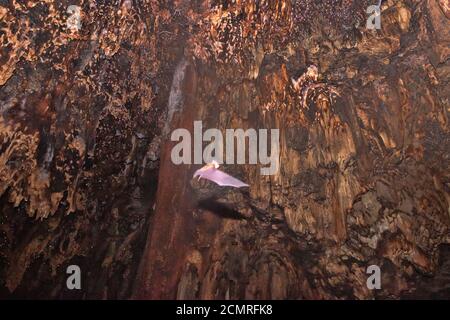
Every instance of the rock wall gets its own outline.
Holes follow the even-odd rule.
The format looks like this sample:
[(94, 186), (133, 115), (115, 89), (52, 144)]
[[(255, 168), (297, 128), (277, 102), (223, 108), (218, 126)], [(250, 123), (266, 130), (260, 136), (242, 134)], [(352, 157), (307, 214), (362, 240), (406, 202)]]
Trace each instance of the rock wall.
[[(1, 212), (0, 237), (0, 291), (2, 296), (52, 298), (129, 298), (146, 236), (146, 231), (154, 202), (159, 161), (159, 146), (158, 137), (162, 111), (170, 88), (165, 87), (166, 79), (170, 85), (173, 56), (179, 55), (173, 39), (159, 35), (170, 17), (164, 3), (132, 1), (0, 1), (2, 47), (1, 51), (0, 102), (1, 106), (0, 127), (1, 158), (0, 175)], [(82, 292), (66, 290), (66, 267), (72, 264), (80, 265), (83, 277)], [(81, 7), (81, 28), (77, 30), (67, 26), (69, 4)]]
[[(83, 17), (80, 31), (64, 29), (68, 3), (47, 1), (1, 2), (2, 34), (0, 81), (1, 120), (0, 215), (0, 296), (9, 297), (83, 298), (306, 299), (449, 297), (450, 190), (449, 77), (449, 7), (447, 1), (381, 1), (382, 30), (366, 29), (368, 1), (239, 1), (124, 1), (80, 1)], [(207, 128), (280, 129), (280, 170), (273, 176), (260, 176), (260, 165), (226, 165), (222, 168), (251, 184), (247, 194), (190, 179), (199, 165), (174, 165), (171, 160), (170, 131), (180, 127), (192, 130), (197, 119)], [(73, 292), (65, 289), (65, 267), (77, 263), (83, 271), (84, 290)], [(368, 290), (366, 267), (376, 264), (382, 269), (382, 290)]]
[[(364, 24), (364, 4), (348, 1), (340, 7), (307, 2), (293, 3), (289, 1), (264, 2), (237, 1), (227, 6), (219, 6), (202, 18), (199, 32), (188, 41), (190, 64), (184, 90), (184, 106), (171, 128), (192, 128), (193, 120), (202, 120), (205, 128), (278, 128), (281, 133), (280, 171), (274, 176), (260, 176), (259, 166), (224, 166), (250, 183), (249, 198), (239, 198), (232, 192), (208, 185), (200, 187), (211, 190), (207, 197), (224, 206), (202, 206), (197, 189), (187, 186), (197, 166), (176, 167), (169, 159), (174, 142), (163, 148), (154, 222), (151, 226), (136, 296), (140, 298), (250, 299), (397, 298), (413, 294), (420, 280), (439, 272), (439, 253), (449, 241), (448, 128), (448, 20), (436, 1), (413, 2), (389, 1), (382, 5), (382, 30), (373, 31), (344, 24)], [(382, 290), (370, 291), (366, 285), (366, 268), (374, 263), (382, 269)], [(315, 18), (318, 12), (330, 12), (315, 21), (300, 15), (306, 7)], [(236, 212), (232, 218), (223, 213), (228, 210)], [(428, 295), (422, 287), (420, 294)]]

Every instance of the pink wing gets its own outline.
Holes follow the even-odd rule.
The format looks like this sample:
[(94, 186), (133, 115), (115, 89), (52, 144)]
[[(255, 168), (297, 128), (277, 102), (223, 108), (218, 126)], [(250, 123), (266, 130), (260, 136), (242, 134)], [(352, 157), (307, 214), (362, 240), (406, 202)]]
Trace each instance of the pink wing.
[(213, 168), (211, 168), (204, 170), (198, 170), (194, 173), (194, 177), (199, 176), (202, 178), (209, 180), (213, 182), (214, 182), (220, 186), (229, 186), (238, 188), (243, 187), (248, 187), (249, 185), (217, 169)]

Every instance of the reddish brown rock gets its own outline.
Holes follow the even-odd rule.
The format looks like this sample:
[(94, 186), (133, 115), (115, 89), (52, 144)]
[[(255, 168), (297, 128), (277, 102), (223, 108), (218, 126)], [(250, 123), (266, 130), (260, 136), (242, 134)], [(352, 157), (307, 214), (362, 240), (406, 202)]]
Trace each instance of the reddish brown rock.
[[(0, 297), (81, 298), (297, 299), (448, 298), (450, 225), (449, 41), (448, 6), (444, 1), (383, 1), (381, 30), (365, 30), (367, 2), (363, 1), (277, 1), (188, 1), (165, 2), (157, 1), (79, 1), (83, 14), (81, 31), (65, 30), (66, 3), (0, 1), (2, 25), (0, 56), (0, 207)], [(222, 168), (251, 184), (248, 194), (190, 181), (196, 165), (175, 166), (170, 160), (169, 131), (181, 127), (192, 130), (193, 120), (202, 120), (206, 128), (280, 128), (280, 172), (264, 178), (256, 165), (227, 165)], [(74, 293), (65, 289), (66, 266), (78, 263), (83, 271), (84, 290)], [(382, 269), (382, 290), (368, 290), (366, 268), (376, 264)]]

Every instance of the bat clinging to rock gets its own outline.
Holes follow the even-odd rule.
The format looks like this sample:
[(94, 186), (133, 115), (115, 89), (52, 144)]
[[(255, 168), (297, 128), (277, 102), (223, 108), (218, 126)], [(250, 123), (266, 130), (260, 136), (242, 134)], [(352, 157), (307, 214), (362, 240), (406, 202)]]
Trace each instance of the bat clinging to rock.
[(249, 185), (237, 179), (218, 169), (219, 165), (215, 160), (211, 163), (206, 165), (195, 172), (193, 178), (198, 177), (198, 179), (203, 178), (211, 181), (215, 183), (220, 186), (229, 186), (237, 188), (245, 187), (249, 187)]

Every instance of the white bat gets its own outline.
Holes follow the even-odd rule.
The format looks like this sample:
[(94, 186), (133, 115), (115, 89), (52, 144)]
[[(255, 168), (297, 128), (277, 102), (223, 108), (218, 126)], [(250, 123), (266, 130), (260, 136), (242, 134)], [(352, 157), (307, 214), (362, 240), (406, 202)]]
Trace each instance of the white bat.
[(249, 187), (249, 185), (233, 177), (218, 169), (220, 165), (216, 161), (212, 161), (212, 163), (208, 164), (203, 167), (199, 169), (194, 173), (193, 178), (198, 177), (198, 179), (203, 178), (214, 182), (220, 186), (229, 186), (238, 188), (245, 187)]

